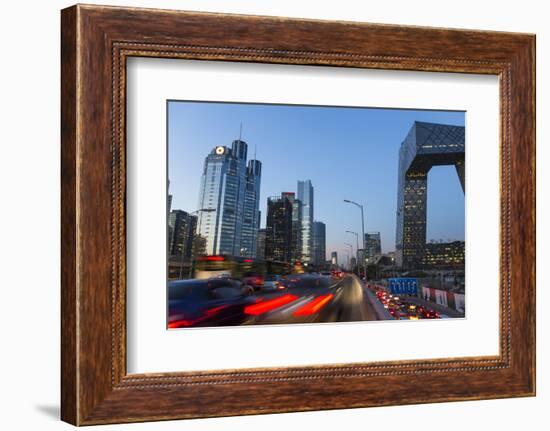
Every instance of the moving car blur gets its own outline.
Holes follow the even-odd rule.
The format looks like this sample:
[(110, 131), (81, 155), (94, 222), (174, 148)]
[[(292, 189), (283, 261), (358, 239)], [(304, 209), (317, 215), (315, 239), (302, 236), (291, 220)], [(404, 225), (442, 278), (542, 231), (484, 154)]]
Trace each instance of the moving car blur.
[(168, 281), (168, 329), (195, 327), (270, 324), (346, 322), (352, 321), (437, 319), (445, 316), (425, 305), (414, 303), (414, 299), (393, 295), (383, 286), (364, 282), (355, 274), (338, 270), (318, 272), (305, 272), (304, 268), (275, 262), (257, 262), (250, 259), (242, 260), (220, 256), (204, 256), (196, 261), (195, 278)]

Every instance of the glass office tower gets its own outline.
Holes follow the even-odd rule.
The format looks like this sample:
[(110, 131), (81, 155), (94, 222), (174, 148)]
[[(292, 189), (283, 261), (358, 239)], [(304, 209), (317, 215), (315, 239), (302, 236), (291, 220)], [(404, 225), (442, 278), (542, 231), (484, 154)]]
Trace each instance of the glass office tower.
[(266, 231), (265, 248), (265, 259), (284, 262), (291, 262), (293, 255), (292, 247), (293, 239), (293, 209), (294, 193), (282, 193), (281, 196), (269, 197), (267, 203)]
[(239, 255), (252, 258), (257, 257), (257, 237), (260, 224), (260, 215), (259, 205), (262, 163), (257, 160), (249, 160), (246, 172), (246, 184), (244, 196), (244, 216), (241, 235), (241, 251)]
[(205, 253), (210, 255), (223, 254), (235, 256), (251, 256), (255, 253), (257, 232), (259, 225), (259, 193), (261, 178), (261, 162), (252, 159), (247, 166), (247, 144), (240, 139), (233, 141), (231, 148), (224, 146), (216, 146), (205, 159), (199, 194), (197, 234), (205, 240)]
[(191, 261), (193, 244), (197, 221), (197, 217), (182, 210), (174, 210), (170, 212), (168, 220), (169, 229), (168, 248), (169, 255), (176, 256), (183, 256), (183, 260), (187, 261)]
[(301, 231), (302, 229), (301, 245), (302, 251), (301, 256), (302, 262), (313, 262), (314, 257), (313, 254), (313, 233), (314, 211), (314, 192), (312, 184), (310, 180), (306, 180), (304, 181), (298, 181), (297, 187), (298, 189), (297, 198), (302, 202), (302, 214), (301, 218), (302, 222)]
[(317, 265), (321, 265), (325, 264), (326, 258), (326, 228), (325, 223), (319, 221), (315, 221), (313, 226), (314, 226), (313, 232), (314, 234), (314, 243), (313, 247), (314, 251), (314, 263)]
[(368, 259), (368, 262), (371, 263), (373, 262), (375, 256), (381, 254), (381, 237), (380, 232), (370, 232), (365, 234), (365, 258)]

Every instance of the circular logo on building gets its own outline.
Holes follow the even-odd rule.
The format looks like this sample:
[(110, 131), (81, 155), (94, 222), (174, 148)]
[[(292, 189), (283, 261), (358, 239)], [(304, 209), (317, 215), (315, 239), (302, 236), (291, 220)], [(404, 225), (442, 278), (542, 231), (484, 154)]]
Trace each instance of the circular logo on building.
[(225, 150), (226, 149), (222, 146), (217, 146), (215, 150), (216, 154), (220, 155), (224, 154)]

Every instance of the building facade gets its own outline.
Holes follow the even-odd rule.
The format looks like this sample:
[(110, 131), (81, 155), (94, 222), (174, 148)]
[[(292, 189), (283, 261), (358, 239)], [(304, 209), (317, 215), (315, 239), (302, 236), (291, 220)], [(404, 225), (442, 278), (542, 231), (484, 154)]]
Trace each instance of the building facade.
[(264, 260), (265, 258), (266, 236), (266, 229), (264, 228), (258, 230), (256, 245), (256, 258), (259, 259)]
[(267, 203), (266, 229), (265, 248), (265, 259), (291, 263), (293, 255), (292, 245), (293, 243), (293, 208), (294, 194), (290, 193), (282, 193), (280, 197), (269, 197)]
[(465, 164), (465, 127), (458, 126), (418, 122), (414, 122), (399, 150), (398, 185), (396, 233), (396, 260), (397, 266), (407, 269), (413, 269), (419, 267), (422, 263), (424, 250), (426, 243), (427, 189), (428, 171), (435, 165), (454, 165), (456, 169), (463, 191), (465, 190), (464, 176)]
[(365, 259), (367, 259), (367, 263), (372, 263), (373, 259), (374, 261), (375, 256), (380, 255), (382, 251), (381, 248), (381, 237), (380, 232), (371, 232), (369, 233), (365, 233)]
[(306, 180), (297, 182), (297, 197), (300, 201), (302, 205), (301, 224), (301, 260), (304, 262), (312, 262), (314, 257), (313, 254), (313, 234), (314, 212), (314, 189), (310, 180)]
[(338, 253), (336, 251), (332, 251), (334, 252), (331, 252), (331, 264), (333, 267), (337, 267), (338, 265)]
[(465, 241), (453, 241), (451, 242), (435, 242), (426, 244), (422, 260), (422, 267), (426, 269), (443, 269), (464, 268), (465, 262)]
[(326, 227), (325, 223), (319, 221), (315, 221), (313, 225), (313, 248), (314, 252), (313, 253), (314, 257), (313, 262), (316, 265), (324, 265), (326, 261)]
[(192, 215), (182, 210), (174, 210), (170, 212), (168, 222), (169, 229), (168, 250), (170, 256), (180, 256), (182, 261), (190, 262), (192, 258), (193, 246), (195, 239), (195, 232), (197, 224), (197, 216)]
[(302, 261), (302, 210), (303, 212), (302, 202), (298, 199), (297, 199), (294, 193), (290, 192), (283, 192), (282, 195), (292, 203), (292, 217), (291, 250), (291, 262)]
[(231, 148), (224, 146), (216, 146), (205, 159), (199, 194), (197, 234), (205, 241), (205, 253), (211, 255), (222, 254), (254, 257), (256, 246), (257, 233), (259, 226), (259, 197), (261, 178), (261, 163), (255, 159), (246, 163), (248, 145), (240, 139), (233, 141)]
[(244, 217), (241, 236), (241, 250), (240, 255), (247, 257), (257, 257), (257, 236), (260, 225), (261, 214), (259, 208), (261, 177), (261, 163), (257, 160), (249, 160), (246, 172), (246, 184), (244, 198)]

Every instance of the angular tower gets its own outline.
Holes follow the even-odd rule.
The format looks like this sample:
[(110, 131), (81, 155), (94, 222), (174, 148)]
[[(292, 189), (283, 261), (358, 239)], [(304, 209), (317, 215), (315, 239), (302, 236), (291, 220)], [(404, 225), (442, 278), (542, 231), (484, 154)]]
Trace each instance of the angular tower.
[(463, 191), (465, 187), (464, 173), (465, 169), (465, 127), (421, 122), (414, 122), (407, 136), (401, 145), (399, 153), (398, 184), (396, 241), (396, 265), (406, 269), (416, 268), (422, 263), (426, 241), (427, 191), (427, 183), (428, 173), (432, 166), (439, 165), (455, 165)]

